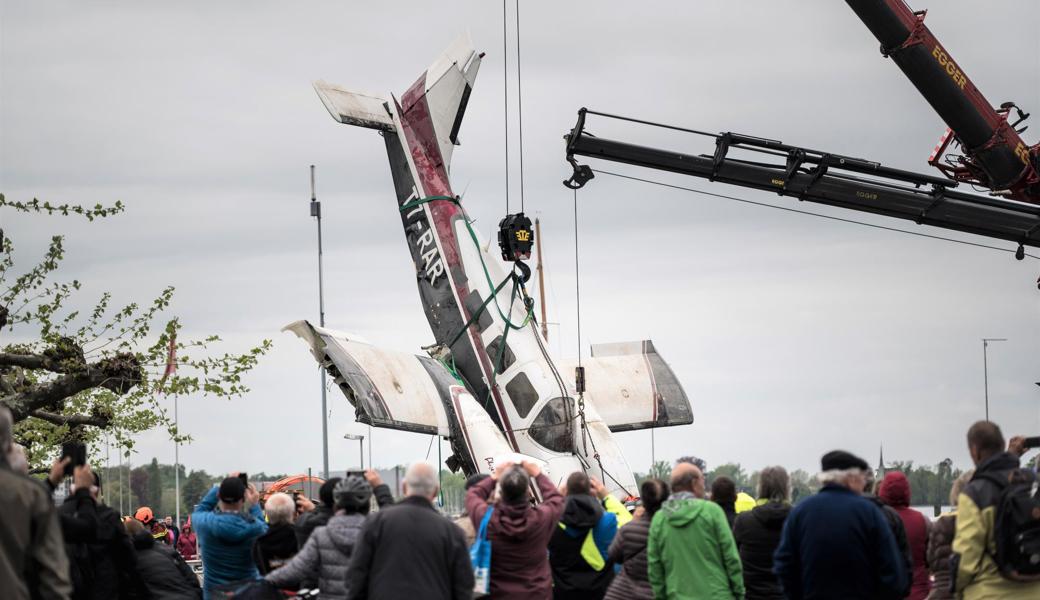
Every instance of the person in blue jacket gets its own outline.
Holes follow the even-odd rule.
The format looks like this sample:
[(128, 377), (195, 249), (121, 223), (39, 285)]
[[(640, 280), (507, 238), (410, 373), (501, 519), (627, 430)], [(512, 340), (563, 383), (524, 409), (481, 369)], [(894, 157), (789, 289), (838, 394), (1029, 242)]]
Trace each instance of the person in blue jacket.
[(260, 575), (253, 560), (251, 551), (254, 541), (269, 529), (258, 503), (259, 495), (252, 485), (247, 486), (237, 475), (223, 480), (219, 487), (213, 486), (196, 507), (191, 519), (195, 529), (203, 565), (203, 585), (204, 597), (208, 600), (218, 586), (234, 582), (258, 580)]
[(822, 456), (820, 480), (825, 484), (817, 494), (796, 505), (785, 522), (779, 546), (774, 556), (774, 570), (788, 600), (834, 599), (856, 600), (901, 599), (909, 578), (890, 528), (881, 510), (861, 495), (866, 482), (865, 473), (869, 467), (865, 461), (847, 452), (838, 450)]

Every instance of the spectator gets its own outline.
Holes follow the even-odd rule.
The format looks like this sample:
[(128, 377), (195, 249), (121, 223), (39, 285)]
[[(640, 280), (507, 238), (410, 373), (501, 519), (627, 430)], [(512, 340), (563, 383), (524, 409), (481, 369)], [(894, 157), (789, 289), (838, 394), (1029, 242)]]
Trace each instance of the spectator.
[(172, 534), (166, 526), (164, 522), (154, 518), (153, 510), (147, 506), (141, 506), (135, 513), (134, 518), (143, 524), (145, 527), (157, 541), (161, 541), (168, 544), (173, 544), (173, 538)]
[(209, 598), (218, 587), (229, 583), (260, 579), (259, 573), (253, 561), (251, 551), (254, 540), (264, 534), (268, 528), (258, 503), (259, 496), (252, 484), (248, 485), (233, 473), (219, 485), (211, 488), (196, 507), (191, 519), (195, 527), (200, 546), (204, 570), (204, 597)]
[(136, 551), (137, 568), (146, 591), (145, 597), (155, 600), (187, 600), (198, 599), (202, 597), (198, 578), (177, 551), (163, 543), (159, 543), (141, 523), (135, 519), (127, 519), (125, 527)]
[(975, 465), (975, 472), (970, 482), (958, 498), (956, 531), (952, 547), (956, 590), (966, 600), (989, 598), (1040, 598), (1040, 581), (1020, 582), (1004, 578), (994, 558), (996, 551), (994, 523), (1002, 486), (992, 479), (1005, 482), (1014, 470), (1019, 469), (1022, 438), (1012, 438), (1008, 451), (1004, 451), (1004, 439), (999, 427), (990, 421), (979, 421), (972, 425), (967, 434), (967, 441), (971, 457)]
[(333, 477), (326, 481), (319, 489), (319, 497), (321, 504), (315, 508), (309, 499), (301, 495), (300, 500), (303, 512), (296, 521), (295, 525), (298, 547), (302, 548), (315, 528), (326, 525), (334, 512), (334, 505), (333, 490), (341, 478)]
[(172, 533), (172, 542), (175, 546), (180, 535), (180, 529), (174, 521), (172, 516), (166, 516), (164, 520), (164, 524), (166, 529)]
[(902, 471), (893, 471), (886, 474), (880, 486), (879, 497), (885, 504), (895, 510), (903, 524), (912, 559), (911, 577), (912, 581), (910, 593), (905, 597), (911, 600), (923, 600), (928, 596), (931, 586), (930, 576), (926, 562), (927, 543), (930, 530), (930, 523), (921, 513), (911, 508), (911, 492), (909, 482)]
[(90, 473), (86, 481), (76, 481), (74, 476), (73, 494), (58, 509), (64, 523), (81, 519), (83, 515), (83, 487), (95, 505), (96, 521), (90, 520), (95, 529), (89, 532), (83, 531), (78, 535), (66, 539), (66, 550), (70, 559), (71, 574), (74, 590), (73, 599), (104, 599), (130, 596), (139, 593), (142, 584), (137, 568), (135, 552), (117, 511), (99, 502), (98, 497), (103, 488), (98, 473)]
[(615, 576), (608, 589), (605, 598), (609, 600), (652, 600), (653, 594), (647, 575), (647, 542), (651, 521), (663, 502), (668, 498), (669, 489), (666, 483), (658, 479), (647, 479), (641, 486), (642, 515), (620, 528), (609, 548), (608, 554), (611, 561), (621, 565), (620, 572)]
[(268, 531), (256, 540), (253, 546), (253, 559), (261, 575), (266, 574), (288, 562), (298, 551), (297, 541), (294, 524), (296, 513), (296, 504), (290, 495), (283, 493), (276, 493), (267, 498), (264, 508), (268, 524)]
[(301, 585), (307, 581), (317, 581), (322, 600), (346, 600), (351, 585), (346, 576), (355, 543), (370, 507), (373, 488), (370, 483), (357, 476), (350, 476), (338, 482), (333, 491), (335, 513), (325, 526), (316, 529), (300, 552), (284, 566), (268, 574), (264, 579), (279, 588), (290, 588)]
[(952, 511), (942, 515), (932, 524), (927, 551), (927, 562), (933, 577), (933, 586), (927, 600), (955, 600), (950, 563), (952, 555), (952, 544), (956, 528), (956, 508), (959, 496), (974, 474), (974, 470), (969, 470), (955, 480), (951, 488), (949, 500)]
[(786, 597), (792, 600), (815, 598), (869, 599), (901, 597), (909, 579), (890, 529), (881, 511), (862, 496), (866, 483), (867, 464), (862, 459), (844, 451), (833, 451), (824, 455), (821, 461), (823, 487), (819, 492), (795, 506), (787, 519), (774, 560), (774, 568)]
[[(493, 598), (526, 599), (544, 599), (552, 596), (552, 576), (547, 553), (548, 545), (563, 511), (564, 500), (548, 477), (544, 475), (536, 464), (525, 461), (518, 466), (506, 461), (497, 465), (491, 477), (473, 486), (466, 495), (466, 508), (475, 527), (479, 526), (487, 511), (494, 508), (487, 527), (487, 534), (492, 547), (492, 557), (490, 569), (490, 593)], [(532, 477), (540, 492), (543, 501), (536, 506), (530, 502), (529, 491)], [(497, 483), (499, 488), (499, 499), (492, 503), (490, 499)]]
[(194, 560), (197, 556), (197, 543), (196, 536), (193, 530), (189, 519), (185, 524), (177, 541), (176, 546), (177, 550), (185, 560)]
[(711, 500), (720, 506), (723, 510), (729, 525), (732, 529), (736, 514), (736, 507), (737, 493), (735, 482), (730, 478), (721, 474), (715, 478), (711, 485)]
[(790, 499), (790, 480), (785, 468), (778, 466), (764, 468), (760, 473), (757, 493), (762, 503), (751, 510), (737, 515), (734, 523), (733, 532), (741, 560), (747, 600), (783, 600), (784, 596), (777, 578), (773, 571), (774, 564), (773, 556), (780, 543), (783, 526), (791, 510)]
[(16, 443), (12, 443), (11, 448), (7, 455), (8, 465), (11, 470), (22, 475), (28, 475), (29, 471), (29, 464), (24, 447)]
[[(463, 513), (455, 520), (455, 524), (461, 528), (465, 535), (467, 547), (474, 545), (476, 535), (476, 531), (468, 513), (464, 509)], [(464, 491), (468, 492), (473, 486), (490, 477), (487, 473), (478, 473), (469, 477), (465, 482)]]
[(648, 538), (648, 576), (655, 598), (667, 599), (690, 598), (743, 598), (745, 592), (740, 561), (730, 528), (723, 511), (717, 504), (702, 499), (704, 487), (703, 472), (692, 463), (679, 463), (672, 472), (671, 479), (672, 494), (653, 518)]
[(7, 407), (0, 405), (0, 518), (0, 579), (5, 597), (20, 600), (39, 598), (47, 600), (66, 600), (72, 591), (67, 557), (62, 546), (63, 542), (59, 523), (53, 503), (44, 488), (28, 477), (11, 469), (8, 460), (12, 448), (13, 418)]
[(350, 585), (348, 598), (454, 599), (461, 600), (471, 598), (474, 584), (473, 571), (463, 534), (452, 522), (437, 512), (432, 502), (439, 490), (437, 473), (428, 463), (414, 463), (407, 471), (404, 484), (405, 497), (400, 503), (379, 512), (367, 519), (357, 538), (346, 575)]
[(914, 560), (907, 537), (906, 529), (898, 512), (892, 507), (884, 503), (877, 494), (881, 484), (875, 480), (875, 472), (868, 468), (864, 473), (866, 480), (863, 496), (880, 509), (890, 529), (901, 557), (904, 569), (910, 575), (906, 581), (906, 588), (900, 596), (901, 598), (909, 596), (911, 592), (912, 576), (914, 565)]
[[(98, 525), (98, 514), (96, 501), (89, 491), (94, 482), (94, 476), (89, 464), (73, 468), (73, 493), (66, 501), (72, 500), (75, 509), (58, 510), (58, 515), (65, 544), (90, 543), (97, 541)], [(65, 469), (71, 461), (70, 456), (54, 460), (50, 473), (44, 481), (52, 496), (65, 477)]]
[(614, 576), (613, 564), (608, 563), (608, 551), (619, 526), (629, 522), (632, 518), (623, 505), (607, 491), (603, 485), (583, 472), (575, 472), (568, 477), (565, 488), (566, 499), (561, 519), (549, 542), (549, 556), (553, 579), (553, 596), (556, 600), (577, 599), (601, 599)]

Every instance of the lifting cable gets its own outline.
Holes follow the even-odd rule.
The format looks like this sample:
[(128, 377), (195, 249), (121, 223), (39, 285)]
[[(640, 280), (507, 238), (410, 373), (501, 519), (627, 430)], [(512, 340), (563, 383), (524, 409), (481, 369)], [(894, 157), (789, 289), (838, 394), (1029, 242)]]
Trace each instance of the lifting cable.
[(510, 214), (509, 191), (510, 193), (509, 178), (509, 150), (508, 87), (508, 72), (507, 17), (507, 0), (503, 0), (502, 8), (503, 20), (503, 96), (504, 106), (504, 135), (505, 141), (504, 146), (505, 194), (506, 214)]
[(519, 164), (521, 213), (525, 212), (524, 203), (524, 170), (523, 157), (524, 153), (522, 115), (522, 93), (521, 60), (520, 21), (519, 0), (515, 0), (516, 20), (516, 60), (517, 82), (518, 110), (518, 130), (519, 152)]
[[(593, 169), (594, 173), (608, 175), (619, 178), (626, 179), (699, 194), (738, 202), (751, 205), (763, 207), (836, 221), (889, 231), (987, 249), (1014, 254), (1016, 250), (990, 245), (931, 234), (923, 233), (850, 219), (761, 202), (723, 194), (715, 193), (688, 187), (597, 169)], [(1024, 252), (1023, 256), (1040, 260), (1040, 256)]]

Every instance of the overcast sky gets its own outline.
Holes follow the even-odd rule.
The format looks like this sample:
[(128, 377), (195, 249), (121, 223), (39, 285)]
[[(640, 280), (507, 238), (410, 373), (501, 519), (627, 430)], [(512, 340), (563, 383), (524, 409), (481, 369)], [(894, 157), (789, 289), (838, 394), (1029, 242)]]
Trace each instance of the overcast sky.
[[(190, 469), (292, 472), (321, 468), (320, 397), (317, 368), (304, 343), (279, 328), (300, 318), (317, 320), (316, 235), (308, 210), (308, 164), (315, 164), (324, 211), (327, 323), (389, 348), (416, 352), (433, 339), (418, 298), (382, 142), (375, 132), (336, 124), (309, 85), (316, 78), (378, 93), (403, 92), (457, 34), (467, 30), (485, 57), (453, 159), (452, 181), (485, 238), (504, 213), (502, 13), (496, 2), (286, 3), (0, 2), (0, 189), (12, 199), (86, 203), (124, 201), (127, 213), (102, 221), (1, 215), (22, 267), (38, 258), (53, 233), (68, 235), (63, 278), (85, 282), (78, 303), (87, 307), (106, 289), (123, 302), (148, 300), (169, 284), (178, 288), (172, 308), (190, 334), (220, 333), (237, 352), (270, 337), (276, 346), (247, 380), (253, 392), (232, 403), (198, 396), (180, 399), (181, 426), (196, 438), (180, 455)], [(658, 459), (696, 453), (711, 464), (738, 460), (751, 470), (774, 463), (815, 470), (822, 453), (840, 446), (875, 461), (882, 443), (886, 458), (968, 465), (963, 432), (984, 413), (982, 337), (1007, 337), (989, 350), (990, 414), (1009, 433), (1040, 434), (1040, 261), (1017, 262), (1008, 254), (817, 219), (601, 176), (579, 193), (583, 335), (586, 343), (652, 339), (691, 397), (696, 423), (655, 433)], [(562, 355), (576, 353), (573, 208), (562, 141), (580, 106), (713, 131), (730, 130), (862, 157), (921, 172), (944, 126), (843, 1), (773, 1), (733, 3), (525, 2), (521, 8), (525, 205), (543, 221), (551, 343)], [(1030, 0), (985, 3), (915, 0), (914, 9), (929, 8), (928, 24), (993, 104), (1011, 100), (1040, 115), (1040, 4)], [(337, 389), (330, 392), (332, 468), (356, 465), (356, 448), (342, 433), (367, 433)], [(374, 433), (377, 466), (424, 459), (431, 438), (381, 429)], [(713, 150), (706, 141), (590, 120), (592, 132), (697, 153)], [(611, 170), (783, 205), (793, 199), (603, 163)], [(649, 431), (617, 435), (632, 467), (644, 472), (650, 461)], [(156, 432), (141, 435), (135, 462), (173, 461), (173, 445)], [(811, 205), (814, 211), (977, 241), (987, 240)], [(513, 158), (517, 157), (515, 80), (510, 80)], [(514, 161), (511, 199), (517, 207), (519, 171)], [(1033, 144), (1039, 124), (1024, 136)], [(510, 70), (515, 56), (510, 26)]]

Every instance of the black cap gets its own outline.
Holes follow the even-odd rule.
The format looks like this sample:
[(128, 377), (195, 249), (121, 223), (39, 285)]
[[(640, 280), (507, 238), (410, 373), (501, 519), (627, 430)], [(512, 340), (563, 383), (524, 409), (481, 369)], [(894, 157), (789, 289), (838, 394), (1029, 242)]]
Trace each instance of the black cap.
[(230, 503), (237, 502), (244, 499), (246, 488), (245, 483), (238, 477), (227, 477), (221, 483), (218, 492), (218, 498), (222, 501)]
[(864, 460), (847, 451), (839, 450), (834, 450), (824, 455), (821, 459), (821, 471), (838, 470), (845, 470), (855, 468), (863, 470), (868, 470), (869, 466)]

